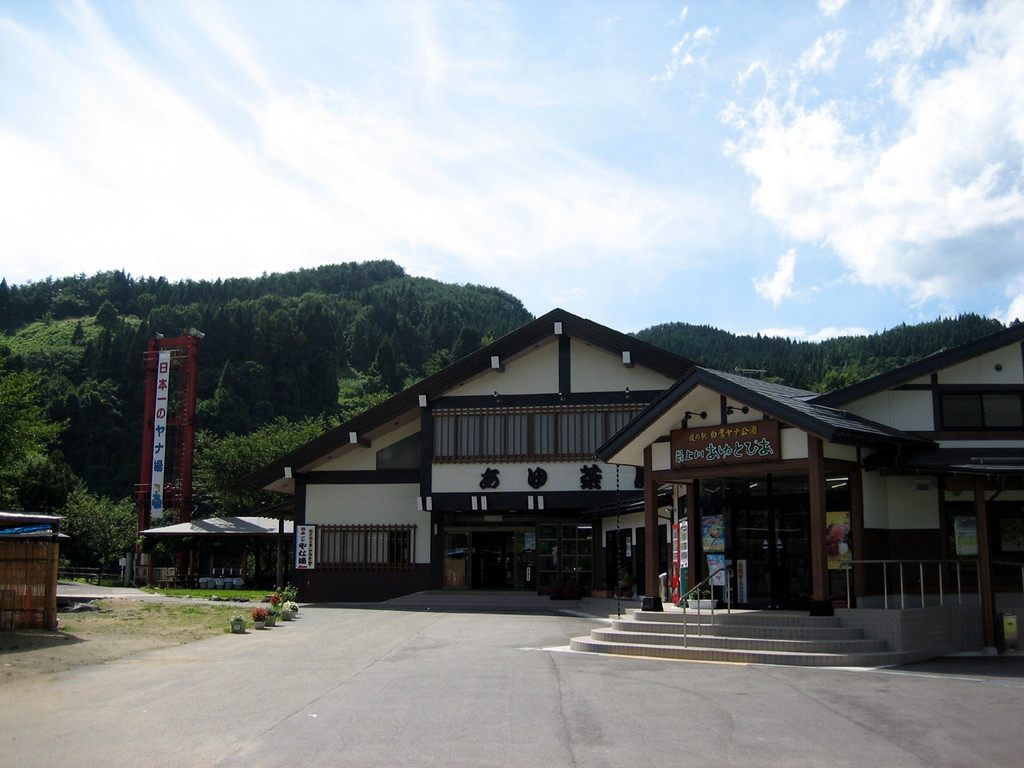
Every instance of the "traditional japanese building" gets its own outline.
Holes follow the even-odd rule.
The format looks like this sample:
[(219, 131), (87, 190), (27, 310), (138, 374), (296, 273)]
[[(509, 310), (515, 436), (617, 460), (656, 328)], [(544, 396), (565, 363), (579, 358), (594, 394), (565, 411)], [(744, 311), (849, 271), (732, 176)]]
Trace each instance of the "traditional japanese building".
[[(1020, 610), (1024, 598), (1024, 323), (826, 395), (703, 368), (694, 368), (661, 395), (650, 407), (597, 451), (603, 462), (644, 467), (647, 526), (659, 518), (655, 494), (667, 487), (685, 501), (679, 506), (679, 560), (693, 585), (719, 567), (729, 567), (731, 600), (742, 606), (830, 612), (833, 602), (865, 609), (929, 609), (928, 621), (914, 631), (933, 632), (935, 649), (996, 644), (1000, 616)], [(962, 633), (976, 630), (977, 643)], [(901, 620), (893, 610), (886, 620)]]
[(620, 469), (596, 459), (595, 452), (693, 366), (693, 362), (564, 311), (553, 310), (260, 469), (247, 479), (255, 485), (294, 496), (296, 549), (293, 577), (305, 601), (378, 600), (429, 589), (516, 589), (545, 591), (556, 584), (594, 587), (615, 579), (620, 568), (642, 578), (645, 551), (657, 548), (656, 565), (666, 568), (668, 524), (647, 533), (618, 525), (602, 540), (602, 517), (642, 502), (642, 484), (633, 468)]

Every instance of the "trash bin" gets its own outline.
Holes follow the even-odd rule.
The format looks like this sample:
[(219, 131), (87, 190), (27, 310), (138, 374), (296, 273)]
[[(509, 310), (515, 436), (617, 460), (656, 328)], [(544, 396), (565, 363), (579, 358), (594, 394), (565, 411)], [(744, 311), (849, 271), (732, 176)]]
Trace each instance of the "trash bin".
[(1018, 636), (1017, 617), (1015, 613), (1002, 613), (1000, 622), (1001, 646), (1002, 652), (1013, 651), (1017, 650), (1018, 640)]

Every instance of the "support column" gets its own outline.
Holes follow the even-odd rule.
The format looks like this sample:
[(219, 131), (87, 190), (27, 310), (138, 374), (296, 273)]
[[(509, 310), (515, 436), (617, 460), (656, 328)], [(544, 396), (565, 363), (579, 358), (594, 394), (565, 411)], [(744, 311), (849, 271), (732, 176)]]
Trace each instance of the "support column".
[(814, 435), (807, 434), (808, 450), (808, 475), (810, 523), (809, 527), (811, 558), (812, 584), (812, 612), (817, 602), (829, 602), (828, 585), (828, 568), (826, 542), (826, 492), (823, 441)]
[(644, 451), (644, 513), (645, 567), (644, 572), (645, 596), (658, 598), (656, 610), (661, 610), (658, 571), (659, 560), (657, 482), (654, 478), (652, 454), (652, 448), (649, 444)]
[(990, 544), (989, 523), (984, 481), (976, 480), (974, 488), (974, 504), (977, 534), (979, 583), (983, 628), (983, 643), (986, 648), (995, 648), (995, 621)]

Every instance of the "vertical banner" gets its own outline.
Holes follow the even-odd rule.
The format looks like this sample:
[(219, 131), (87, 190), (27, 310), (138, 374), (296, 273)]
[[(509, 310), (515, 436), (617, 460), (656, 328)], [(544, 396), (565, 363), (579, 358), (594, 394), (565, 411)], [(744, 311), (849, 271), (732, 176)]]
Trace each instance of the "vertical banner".
[(955, 516), (954, 521), (954, 534), (955, 552), (957, 556), (978, 556), (977, 522), (975, 516)]
[(842, 562), (852, 559), (850, 511), (828, 511), (826, 515), (826, 546), (828, 566), (830, 570), (840, 569)]
[(749, 590), (748, 561), (745, 559), (737, 559), (736, 564), (737, 603), (742, 604), (746, 604), (749, 600)]
[(297, 525), (295, 529), (296, 540), (295, 545), (295, 570), (311, 570), (315, 569), (315, 526), (309, 525)]
[(725, 554), (708, 554), (706, 556), (709, 574), (714, 573), (709, 583), (711, 586), (725, 586), (727, 581), (726, 562)]
[(725, 550), (725, 531), (724, 518), (721, 514), (702, 516), (702, 527), (703, 551), (706, 553), (723, 553)]
[(171, 355), (170, 351), (162, 351), (158, 353), (154, 415), (150, 507), (151, 519), (161, 519), (164, 514), (164, 482), (165, 468), (169, 451), (165, 442), (167, 427), (170, 359)]

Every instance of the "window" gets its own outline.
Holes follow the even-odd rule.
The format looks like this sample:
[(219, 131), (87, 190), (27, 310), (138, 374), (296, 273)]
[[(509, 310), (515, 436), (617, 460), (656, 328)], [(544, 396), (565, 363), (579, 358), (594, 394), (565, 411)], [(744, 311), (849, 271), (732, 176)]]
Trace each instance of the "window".
[(420, 462), (420, 434), (416, 433), (378, 451), (376, 458), (376, 466), (378, 470), (399, 470), (418, 469)]
[(450, 411), (437, 410), (434, 414), (434, 460), (440, 462), (524, 459), (589, 459), (602, 444), (625, 425), (639, 411), (641, 407), (583, 408), (548, 407), (535, 409), (501, 409)]
[(410, 569), (414, 567), (415, 525), (392, 526), (382, 525), (322, 525), (317, 528), (316, 549), (316, 562), (318, 568), (341, 570), (395, 570)]
[(1024, 426), (1024, 404), (1020, 393), (946, 393), (941, 395), (941, 419), (943, 429), (972, 429), (1017, 428)]

